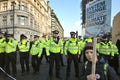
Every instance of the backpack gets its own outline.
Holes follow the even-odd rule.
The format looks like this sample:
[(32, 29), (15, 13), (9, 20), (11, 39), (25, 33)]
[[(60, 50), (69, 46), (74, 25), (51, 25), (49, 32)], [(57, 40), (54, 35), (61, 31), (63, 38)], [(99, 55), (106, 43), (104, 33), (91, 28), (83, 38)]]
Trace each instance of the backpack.
[[(104, 72), (105, 80), (109, 80), (107, 78), (107, 68), (108, 64), (106, 62), (104, 65)], [(85, 71), (87, 68), (88, 60), (87, 62), (86, 60), (85, 65)]]

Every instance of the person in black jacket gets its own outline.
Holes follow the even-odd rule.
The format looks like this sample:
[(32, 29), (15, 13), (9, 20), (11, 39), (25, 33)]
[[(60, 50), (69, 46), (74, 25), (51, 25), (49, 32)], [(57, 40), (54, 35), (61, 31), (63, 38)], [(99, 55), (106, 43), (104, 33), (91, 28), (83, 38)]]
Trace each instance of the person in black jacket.
[(120, 39), (117, 39), (116, 44), (116, 45), (118, 49), (118, 56), (115, 56), (114, 60), (115, 59), (117, 64), (114, 64), (114, 67), (117, 72), (117, 74), (119, 74), (120, 76), (120, 59), (119, 61), (120, 57), (119, 58), (120, 54)]
[(93, 53), (93, 45), (94, 44), (90, 43), (86, 45), (84, 49), (84, 56), (86, 57), (87, 61), (88, 62), (85, 62), (81, 70), (80, 77), (80, 79), (78, 80), (119, 80), (119, 79), (114, 69), (110, 66), (109, 65), (109, 64), (99, 61), (99, 56), (96, 57), (96, 62), (97, 60), (96, 65), (96, 70), (95, 75), (91, 74), (92, 69), (92, 65)]
[(120, 54), (120, 39), (117, 39), (116, 44), (116, 45), (118, 49), (118, 53)]

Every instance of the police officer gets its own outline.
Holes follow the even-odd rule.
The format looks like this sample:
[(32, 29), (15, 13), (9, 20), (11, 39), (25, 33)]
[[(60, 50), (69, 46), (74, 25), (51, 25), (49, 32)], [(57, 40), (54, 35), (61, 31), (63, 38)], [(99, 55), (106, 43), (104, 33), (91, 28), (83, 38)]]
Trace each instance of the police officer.
[(80, 43), (80, 48), (81, 52), (79, 58), (79, 62), (84, 62), (83, 58), (84, 60), (83, 55), (83, 50), (85, 46), (86, 42), (81, 38), (83, 36), (78, 36), (79, 40), (78, 38), (78, 42)]
[(80, 79), (78, 80), (119, 80), (119, 79), (116, 73), (113, 68), (106, 63), (102, 62), (101, 61), (99, 58), (99, 56), (96, 56), (96, 67), (95, 71), (96, 69), (95, 74), (91, 74), (92, 70), (92, 64), (94, 51), (93, 50), (93, 44), (91, 43), (90, 45), (90, 43), (86, 45), (84, 49), (84, 56), (85, 56), (87, 60), (83, 66), (82, 67), (80, 75)]
[(0, 67), (4, 69), (5, 63), (5, 50), (6, 42), (4, 36), (2, 32), (0, 32)]
[[(64, 62), (63, 55), (64, 57), (64, 51), (63, 54), (60, 54), (60, 63), (62, 67), (65, 67), (66, 66)], [(65, 42), (63, 40), (63, 52), (64, 50)]]
[(118, 53), (120, 54), (120, 39), (117, 39), (116, 44), (116, 45), (118, 49)]
[(111, 66), (116, 70), (114, 71), (118, 72), (119, 64), (119, 56), (118, 58), (119, 55), (117, 46), (111, 41), (110, 36), (108, 36), (108, 41), (109, 39), (108, 44), (109, 44), (110, 52), (109, 65)]
[(63, 53), (63, 44), (62, 40), (58, 37), (59, 31), (58, 30), (54, 30), (53, 32), (53, 36), (49, 38), (47, 45), (47, 54), (49, 57), (49, 75), (51, 79), (53, 78), (53, 74), (54, 60), (55, 62), (56, 67), (55, 65), (56, 69), (55, 67), (56, 70), (56, 77), (60, 79), (61, 78), (60, 75), (60, 55), (58, 55)]
[(110, 45), (108, 43), (108, 39), (106, 34), (105, 33), (102, 37), (101, 41), (98, 43), (97, 42), (97, 47), (99, 54), (100, 57), (103, 62), (107, 62), (108, 64), (108, 60), (110, 56)]
[(43, 56), (44, 54), (46, 59), (47, 64), (49, 62), (48, 58), (46, 54), (46, 46), (47, 44), (46, 35), (43, 35), (40, 41), (43, 45), (42, 55), (41, 55), (40, 59), (40, 63), (41, 63)]
[(119, 55), (117, 59), (119, 59), (119, 61), (117, 61), (119, 64), (119, 66), (117, 63), (117, 72), (120, 74), (120, 39), (117, 39), (116, 45), (118, 49), (118, 54), (119, 52), (118, 56)]
[(27, 36), (26, 36), (23, 34), (21, 34), (20, 37), (20, 41), (18, 45), (20, 56), (20, 61), (22, 72), (22, 76), (25, 72), (25, 68), (24, 64), (26, 64), (26, 71), (29, 72), (30, 71), (29, 66), (29, 53), (30, 43), (31, 42), (27, 41)]
[(13, 38), (13, 34), (7, 34), (6, 43), (5, 49), (6, 55), (5, 54), (6, 58), (5, 57), (6, 61), (5, 59), (6, 67), (6, 71), (9, 75), (10, 73), (10, 62), (12, 65), (12, 73), (15, 78), (17, 73), (16, 62), (16, 50), (18, 43), (18, 41)]
[(78, 60), (80, 53), (80, 44), (78, 43), (76, 37), (75, 39), (75, 34), (77, 33), (73, 32), (70, 32), (71, 38), (66, 42), (65, 47), (65, 55), (67, 55), (67, 68), (66, 72), (67, 80), (69, 80), (70, 76), (71, 67), (72, 59), (74, 61), (75, 69), (75, 77), (78, 78), (79, 78), (79, 64)]
[(30, 51), (31, 56), (32, 54), (32, 58), (31, 62), (33, 70), (33, 74), (36, 73), (40, 72), (39, 71), (40, 65), (40, 58), (42, 51), (42, 47), (43, 49), (42, 44), (40, 44), (39, 36), (38, 35), (34, 35), (34, 42), (33, 40), (32, 45)]
[(86, 44), (87, 43), (93, 42), (92, 38), (89, 36), (85, 39)]

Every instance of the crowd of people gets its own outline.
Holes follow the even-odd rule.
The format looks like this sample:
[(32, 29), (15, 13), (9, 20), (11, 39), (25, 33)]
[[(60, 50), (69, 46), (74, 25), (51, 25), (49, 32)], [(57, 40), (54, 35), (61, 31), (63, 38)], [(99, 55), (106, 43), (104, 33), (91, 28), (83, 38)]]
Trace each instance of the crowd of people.
[[(60, 79), (61, 80), (62, 76), (61, 77), (60, 72), (61, 66), (65, 66), (64, 62), (63, 61), (63, 55), (65, 55), (67, 60), (66, 71), (66, 80), (70, 80), (71, 66), (72, 61), (74, 62), (75, 74), (75, 76), (76, 80), (119, 80), (118, 76), (119, 72), (118, 70), (119, 66), (119, 62), (118, 58), (119, 54), (120, 51), (118, 47), (119, 45), (114, 44), (110, 39), (107, 34), (105, 34), (97, 40), (96, 48), (97, 53), (96, 60), (96, 70), (95, 74), (92, 74), (91, 72), (92, 68), (93, 50), (93, 39), (89, 37), (85, 38), (86, 39), (81, 39), (81, 36), (80, 36), (76, 38), (76, 32), (70, 32), (70, 37), (68, 40), (64, 41), (59, 37), (59, 31), (54, 29), (53, 34), (47, 41), (46, 36), (47, 35), (43, 35), (41, 39), (39, 35), (34, 35), (34, 40), (30, 42), (25, 34), (21, 34), (20, 36), (20, 40), (19, 42), (15, 39), (14, 38), (12, 34), (10, 34), (4, 35), (1, 31), (0, 34), (0, 67), (5, 70), (8, 74), (10, 74), (14, 77), (18, 76), (17, 75), (17, 71), (16, 62), (17, 58), (16, 55), (17, 51), (19, 51), (20, 59), (21, 71), (21, 75), (24, 75), (25, 72), (29, 73), (32, 72), (34, 73), (32, 74), (39, 73), (40, 67), (41, 62), (44, 55), (45, 55), (46, 61), (49, 65), (49, 74), (50, 80), (53, 80), (54, 68), (54, 61), (55, 63), (55, 69), (56, 78)], [(30, 60), (29, 62), (30, 55), (32, 56), (31, 59), (31, 63), (33, 70), (30, 70)], [(80, 71), (79, 62), (82, 62), (82, 69)], [(82, 58), (81, 58), (81, 54), (84, 57)], [(12, 72), (11, 70), (10, 68), (12, 68)], [(10, 65), (11, 63), (11, 67)]]

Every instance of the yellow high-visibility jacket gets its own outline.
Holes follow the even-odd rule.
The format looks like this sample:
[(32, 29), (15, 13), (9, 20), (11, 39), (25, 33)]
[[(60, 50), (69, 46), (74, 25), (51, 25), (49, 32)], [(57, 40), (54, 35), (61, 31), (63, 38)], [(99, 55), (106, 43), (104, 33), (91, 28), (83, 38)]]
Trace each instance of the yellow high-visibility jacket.
[(59, 53), (63, 54), (63, 42), (60, 38), (57, 44), (56, 42), (55, 44), (54, 39), (52, 36), (48, 41), (47, 44), (46, 52), (48, 57), (50, 54), (50, 52), (55, 53)]
[(72, 54), (80, 54), (81, 52), (81, 48), (80, 50), (81, 46), (80, 48), (80, 43), (76, 41), (78, 40), (75, 38), (71, 38), (66, 42), (65, 47), (64, 51), (65, 50), (64, 52), (66, 53), (64, 54), (67, 55), (67, 51), (68, 51)]

